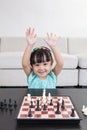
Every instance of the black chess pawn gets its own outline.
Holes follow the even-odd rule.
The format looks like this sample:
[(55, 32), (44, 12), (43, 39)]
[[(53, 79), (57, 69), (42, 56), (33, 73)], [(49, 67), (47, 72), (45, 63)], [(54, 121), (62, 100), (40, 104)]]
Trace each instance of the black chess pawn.
[(8, 107), (9, 105), (9, 110), (10, 112), (13, 111), (13, 106), (11, 98), (9, 100)]
[(7, 103), (5, 98), (4, 101), (4, 106), (7, 106)]
[(65, 104), (63, 99), (62, 102), (61, 108), (64, 110), (65, 108)]
[(10, 107), (12, 107), (12, 101), (10, 97), (8, 105)]
[(71, 112), (71, 117), (75, 117), (74, 107), (73, 109), (72, 107)]
[(53, 103), (52, 98), (50, 101), (50, 104), (52, 107)]
[(18, 107), (17, 106), (17, 103), (15, 99), (14, 101), (14, 108)]
[(0, 102), (0, 110), (1, 108), (1, 100)]
[(32, 115), (33, 117), (32, 112), (30, 108), (28, 115), (28, 117), (32, 117)]
[(13, 110), (13, 106), (11, 105), (9, 105), (9, 111), (12, 112)]
[(41, 109), (40, 108), (39, 99), (37, 99), (37, 106), (36, 111), (40, 111)]
[(7, 103), (5, 98), (4, 101), (4, 106), (5, 110), (9, 110), (8, 109)]
[(31, 103), (30, 108), (34, 108), (34, 105), (32, 100)]
[(0, 103), (0, 109), (3, 110), (4, 108), (4, 102), (2, 100)]
[(46, 111), (46, 104), (43, 105), (43, 110)]
[(60, 104), (59, 106), (59, 102), (57, 102), (57, 111), (56, 109), (55, 114), (61, 114), (60, 109), (59, 111)]

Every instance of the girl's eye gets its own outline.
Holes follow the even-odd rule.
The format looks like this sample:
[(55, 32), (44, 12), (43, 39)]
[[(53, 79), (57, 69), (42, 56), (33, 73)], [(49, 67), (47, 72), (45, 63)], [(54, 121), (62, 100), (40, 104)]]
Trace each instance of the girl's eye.
[(44, 65), (47, 65), (47, 63), (44, 63)]
[(39, 66), (39, 64), (35, 64), (35, 66)]

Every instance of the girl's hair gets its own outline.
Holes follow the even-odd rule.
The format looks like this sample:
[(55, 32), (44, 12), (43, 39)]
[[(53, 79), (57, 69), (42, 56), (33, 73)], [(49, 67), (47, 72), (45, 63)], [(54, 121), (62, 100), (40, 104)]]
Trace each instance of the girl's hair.
[(39, 48), (34, 48), (31, 54), (30, 59), (30, 64), (32, 65), (36, 63), (46, 62), (54, 60), (52, 58), (51, 50), (46, 47), (41, 47)]

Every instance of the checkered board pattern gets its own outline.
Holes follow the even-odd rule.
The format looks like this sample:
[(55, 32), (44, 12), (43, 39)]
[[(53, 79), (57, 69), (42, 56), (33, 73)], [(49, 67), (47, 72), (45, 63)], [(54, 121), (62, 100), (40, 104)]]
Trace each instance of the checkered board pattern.
[[(53, 105), (50, 105), (50, 101), (49, 101), (47, 96), (46, 98), (46, 110), (43, 110), (43, 100), (41, 96), (31, 96), (31, 100), (33, 101), (34, 106), (33, 108), (29, 107), (31, 106), (31, 102), (29, 102), (28, 97), (29, 96), (25, 96), (22, 103), (17, 119), (20, 120), (33, 120), (33, 119), (37, 120), (37, 119), (41, 120), (45, 119), (44, 120), (46, 119), (51, 120), (55, 119), (58, 120), (70, 120), (70, 119), (74, 121), (74, 120), (78, 120), (80, 119), (78, 114), (74, 107), (74, 105), (73, 105), (71, 100), (70, 97), (66, 96), (52, 96), (52, 99)], [(60, 106), (59, 104), (59, 109), (61, 113), (59, 114), (57, 114), (55, 113), (57, 109), (57, 102), (59, 102)], [(37, 104), (37, 100), (39, 97), (40, 109), (39, 111), (36, 110)], [(61, 108), (62, 100), (64, 100), (65, 108), (63, 109)], [(70, 109), (74, 108), (74, 115), (76, 116), (72, 117), (71, 114), (72, 110)], [(29, 112), (31, 108), (31, 111), (32, 117), (29, 117)]]

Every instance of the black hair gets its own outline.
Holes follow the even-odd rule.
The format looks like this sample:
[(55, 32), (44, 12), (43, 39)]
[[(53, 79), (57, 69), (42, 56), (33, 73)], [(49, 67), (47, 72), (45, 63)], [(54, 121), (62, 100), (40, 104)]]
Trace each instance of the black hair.
[(52, 55), (50, 49), (46, 48), (47, 47), (43, 47), (41, 48), (35, 48), (32, 52), (30, 58), (30, 62), (31, 66), (36, 63), (47, 62), (52, 61)]

